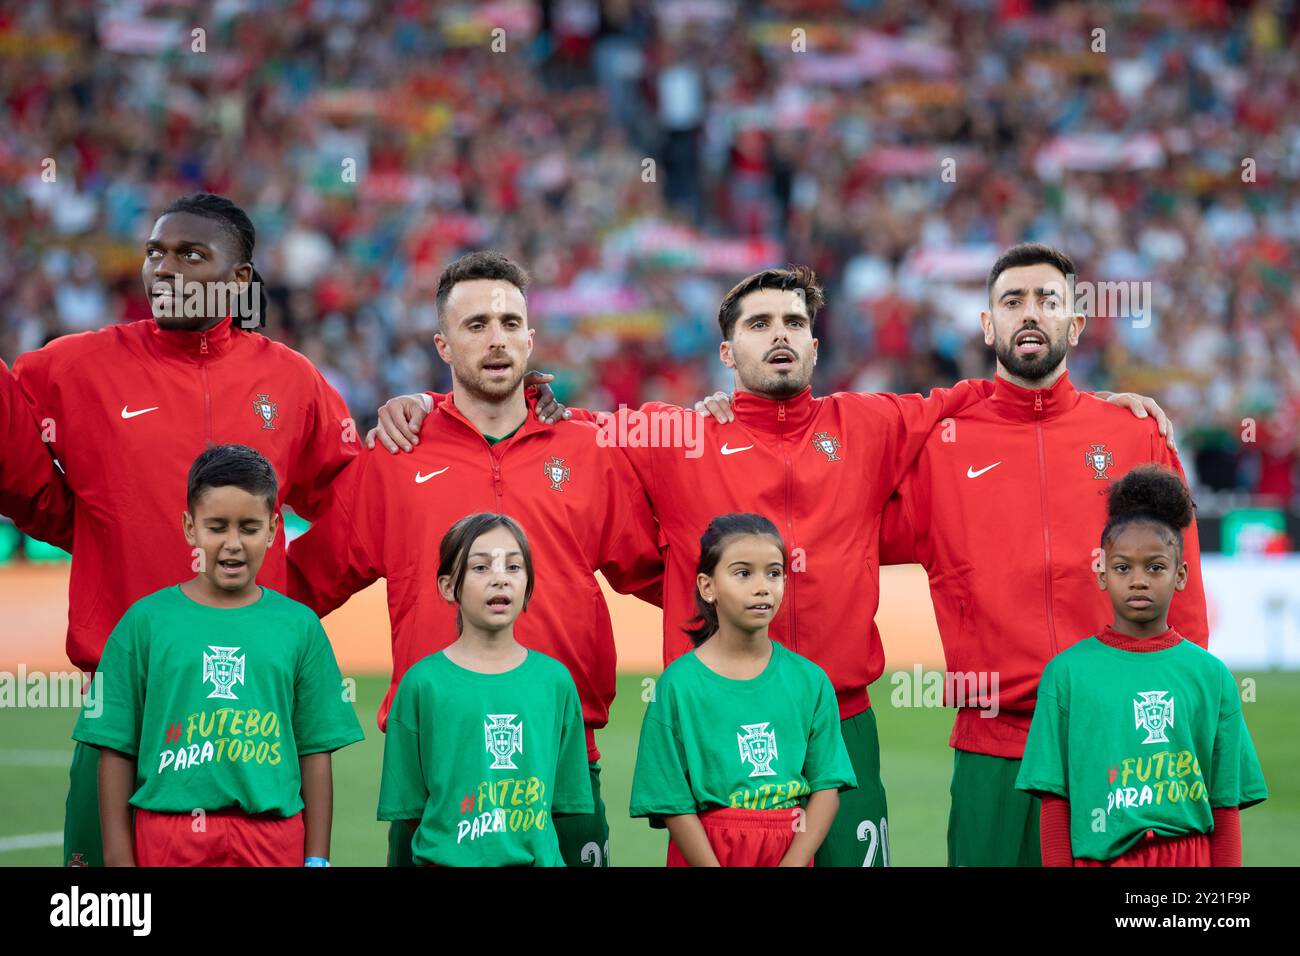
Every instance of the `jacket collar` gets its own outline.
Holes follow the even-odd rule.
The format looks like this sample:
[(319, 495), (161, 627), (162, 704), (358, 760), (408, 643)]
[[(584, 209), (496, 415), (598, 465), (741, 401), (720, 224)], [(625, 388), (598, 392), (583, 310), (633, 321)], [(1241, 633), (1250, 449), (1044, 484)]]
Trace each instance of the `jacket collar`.
[(205, 360), (212, 361), (229, 352), (239, 335), (246, 334), (234, 327), (232, 320), (229, 316), (211, 328), (201, 332), (164, 330), (151, 319), (148, 338), (159, 350), (175, 355), (185, 356), (195, 361)]
[[(499, 444), (504, 445), (517, 440), (521, 437), (556, 426), (543, 424), (536, 416), (535, 407), (538, 397), (537, 388), (528, 388), (525, 392), (527, 412), (524, 422), (512, 436)], [(435, 414), (442, 414), (459, 423), (482, 439), (482, 433), (455, 405), (453, 392), (448, 392), (443, 399), (434, 409)]]
[(1025, 422), (1052, 419), (1072, 409), (1079, 402), (1079, 394), (1072, 384), (1066, 370), (1052, 387), (1044, 389), (1024, 389), (999, 376), (995, 376), (992, 394), (988, 400), (995, 411), (1005, 419)]
[(751, 430), (766, 432), (774, 434), (800, 430), (813, 419), (816, 409), (810, 386), (794, 396), (780, 400), (763, 397), (749, 392), (737, 391), (733, 400), (733, 410), (737, 420)]

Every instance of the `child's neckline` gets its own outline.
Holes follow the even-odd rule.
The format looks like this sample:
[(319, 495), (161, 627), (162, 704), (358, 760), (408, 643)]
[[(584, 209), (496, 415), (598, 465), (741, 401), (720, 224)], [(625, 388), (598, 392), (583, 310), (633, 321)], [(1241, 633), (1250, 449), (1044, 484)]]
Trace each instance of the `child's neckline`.
[(750, 688), (766, 682), (775, 670), (777, 659), (782, 649), (777, 641), (769, 639), (771, 650), (768, 661), (760, 673), (751, 678), (732, 678), (717, 672), (698, 656), (698, 649), (690, 650), (689, 655), (702, 670), (713, 679), (733, 685)]
[(476, 678), (491, 679), (509, 676), (515, 674), (528, 665), (534, 656), (534, 652), (525, 647), (525, 655), (521, 662), (508, 670), (495, 672), (484, 672), (465, 667), (452, 660), (446, 653), (445, 649), (438, 651), (436, 656), (456, 671), (456, 672)]
[(256, 607), (265, 601), (269, 589), (262, 585), (258, 585), (260, 592), (259, 597), (254, 601), (248, 604), (227, 607), (209, 604), (198, 601), (186, 594), (181, 584), (173, 585), (173, 590), (187, 603), (192, 606), (218, 612), (234, 612), (247, 610)]

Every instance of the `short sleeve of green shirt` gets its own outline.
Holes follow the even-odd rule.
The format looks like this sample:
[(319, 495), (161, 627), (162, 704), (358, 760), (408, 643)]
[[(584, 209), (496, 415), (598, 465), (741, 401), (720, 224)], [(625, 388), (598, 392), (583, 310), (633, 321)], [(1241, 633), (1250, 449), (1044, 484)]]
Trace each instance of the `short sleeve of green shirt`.
[(803, 771), (811, 792), (850, 789), (858, 786), (841, 730), (838, 703), (829, 677), (821, 673), (821, 684)]
[(378, 820), (419, 820), (423, 817), (429, 796), (425, 778), (418, 731), (421, 717), (420, 713), (419, 686), (412, 682), (402, 681), (390, 711), (385, 742), (378, 812)]
[(570, 677), (564, 686), (565, 702), (563, 723), (557, 764), (554, 801), (552, 807), (552, 815), (571, 815), (588, 814), (594, 812), (594, 802), (591, 786), (584, 725), (581, 707), (576, 688)]
[(147, 621), (133, 606), (126, 613), (110, 635), (72, 735), (75, 740), (92, 746), (108, 748), (135, 757), (139, 752), (141, 723), (144, 706), (146, 668), (141, 656), (147, 652), (147, 640), (141, 632), (147, 628)]
[(1068, 779), (1068, 713), (1062, 705), (1059, 693), (1063, 667), (1054, 659), (1045, 670), (1037, 695), (1037, 700), (1029, 734), (1016, 785), (1018, 790), (1053, 794), (1069, 798)]
[(631, 813), (633, 817), (650, 816), (653, 823), (660, 822), (657, 818), (697, 812), (697, 803), (691, 788), (682, 742), (672, 723), (671, 710), (666, 701), (668, 689), (661, 686), (659, 695), (650, 703), (642, 725), (632, 786)]
[(321, 623), (313, 614), (309, 629), (309, 637), (298, 666), (295, 681), (294, 730), (299, 756), (332, 751), (365, 738), (353, 709), (343, 692), (341, 672)]
[(1250, 807), (1265, 800), (1268, 794), (1256, 752), (1243, 715), (1235, 681), (1227, 668), (1223, 667), (1219, 717), (1214, 741), (1209, 794), (1211, 808)]

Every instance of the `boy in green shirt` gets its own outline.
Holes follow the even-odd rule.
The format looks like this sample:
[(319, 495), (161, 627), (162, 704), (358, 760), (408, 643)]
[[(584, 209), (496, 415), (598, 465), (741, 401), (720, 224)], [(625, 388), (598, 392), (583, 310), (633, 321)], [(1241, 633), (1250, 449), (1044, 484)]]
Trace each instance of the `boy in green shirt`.
[(364, 737), (343, 691), (341, 674), (320, 621), (308, 608), (256, 583), (257, 574), (277, 532), (277, 480), (271, 464), (257, 451), (239, 444), (205, 449), (190, 469), (183, 530), (195, 554), (196, 577), (147, 596), (130, 607), (108, 639), (91, 695), (74, 729), (73, 739), (101, 749), (98, 792), (106, 866), (328, 866), (332, 811), (331, 752)]
[(668, 866), (810, 866), (835, 817), (841, 790), (857, 786), (841, 731), (836, 696), (827, 675), (815, 664), (769, 639), (768, 627), (783, 597), (786, 555), (779, 533), (769, 519), (748, 513), (716, 517), (702, 535), (696, 599), (701, 625), (688, 632), (697, 648), (670, 664), (658, 682), (643, 723), (632, 790), (631, 815), (649, 817), (653, 826), (666, 826), (670, 834)]
[(1221, 661), (1171, 630), (1167, 621), (1170, 602), (1186, 583), (1188, 567), (1182, 556), (1182, 530), (1192, 522), (1193, 506), (1189, 492), (1177, 474), (1154, 465), (1133, 470), (1111, 488), (1098, 579), (1114, 606), (1115, 624), (1057, 655), (1044, 670), (1017, 788), (1042, 797), (1040, 833), (1044, 866), (1241, 866), (1239, 812), (1268, 796), (1255, 751), (1243, 718), (1236, 682)]
[(514, 638), (513, 624), (532, 596), (535, 575), (526, 535), (516, 522), (503, 515), (480, 513), (458, 520), (442, 539), (437, 584), (444, 599), (457, 605), (458, 640), (418, 662), (403, 676), (389, 715), (377, 819), (396, 822), (412, 833), (411, 852), (416, 865), (457, 866), (565, 866), (552, 818), (594, 812), (581, 707), (573, 679), (563, 664), (545, 654), (524, 648)]

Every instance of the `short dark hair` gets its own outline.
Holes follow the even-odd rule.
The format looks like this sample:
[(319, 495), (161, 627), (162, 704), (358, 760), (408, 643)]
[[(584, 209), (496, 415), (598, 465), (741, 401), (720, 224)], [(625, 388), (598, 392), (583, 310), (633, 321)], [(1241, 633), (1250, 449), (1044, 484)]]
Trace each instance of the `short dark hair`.
[(824, 294), (814, 271), (809, 266), (791, 264), (785, 269), (768, 269), (749, 276), (739, 282), (724, 297), (719, 308), (718, 321), (723, 340), (730, 340), (740, 313), (740, 303), (747, 294), (765, 289), (771, 289), (801, 292), (807, 309), (810, 326), (824, 302)]
[(1171, 469), (1155, 464), (1137, 466), (1108, 488), (1107, 521), (1101, 536), (1102, 549), (1106, 549), (1129, 524), (1147, 523), (1155, 526), (1181, 557), (1183, 549), (1183, 531), (1193, 523), (1195, 516), (1195, 505), (1189, 490), (1182, 478)]
[(500, 280), (512, 284), (525, 295), (531, 280), (527, 271), (505, 255), (493, 250), (473, 251), (462, 256), (449, 265), (440, 275), (436, 293), (436, 310), (441, 323), (447, 300), (454, 286), (461, 282), (475, 280)]
[[(1011, 247), (1002, 253), (995, 262), (988, 276), (987, 287), (990, 304), (992, 300), (992, 291), (999, 276), (1008, 269), (1039, 264), (1047, 264), (1060, 271), (1069, 283), (1077, 274), (1074, 262), (1065, 252), (1045, 244), (1036, 242), (1024, 242)], [(1072, 295), (1072, 285), (1068, 292)]]
[[(789, 558), (779, 530), (768, 517), (752, 513), (731, 513), (714, 517), (700, 538), (700, 555), (696, 574), (714, 575), (728, 542), (736, 537), (746, 535), (767, 535), (774, 539), (780, 550), (784, 561)], [(704, 600), (696, 585), (695, 590), (696, 615), (691, 621), (699, 621), (698, 626), (682, 628), (697, 648), (719, 630), (718, 612), (714, 605)]]
[(247, 446), (236, 444), (224, 444), (209, 447), (196, 458), (190, 469), (187, 484), (187, 508), (193, 514), (196, 504), (205, 492), (212, 488), (232, 486), (264, 499), (269, 510), (275, 512), (278, 496), (278, 481), (273, 467), (261, 453)]
[[(521, 526), (511, 518), (502, 514), (482, 512), (469, 515), (458, 520), (444, 535), (441, 541), (437, 577), (449, 576), (452, 580), (453, 599), (459, 605), (467, 569), (470, 550), (477, 538), (497, 527), (504, 527), (515, 537), (522, 555), (526, 578), (526, 586), (521, 611), (526, 610), (534, 589), (535, 579), (534, 567), (529, 542)], [(462, 633), (463, 621), (458, 607), (457, 614), (457, 632)]]

